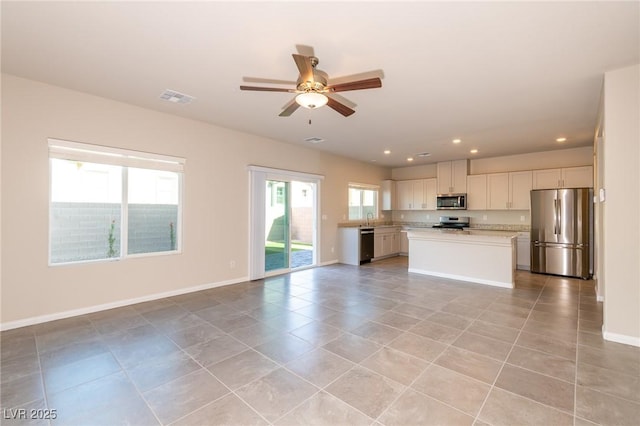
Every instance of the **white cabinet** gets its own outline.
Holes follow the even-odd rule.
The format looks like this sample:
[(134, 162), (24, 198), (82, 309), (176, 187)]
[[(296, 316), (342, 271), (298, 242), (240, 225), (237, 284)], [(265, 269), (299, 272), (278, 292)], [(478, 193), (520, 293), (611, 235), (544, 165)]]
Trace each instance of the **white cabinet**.
[(456, 160), (458, 161), (437, 162), (437, 192), (441, 194), (452, 193), (467, 193), (467, 177), (469, 165), (468, 160)]
[(575, 167), (556, 169), (533, 170), (533, 189), (546, 189), (565, 188), (588, 187), (593, 187), (593, 170), (592, 166), (584, 166), (580, 167)]
[(378, 258), (382, 256), (384, 251), (383, 245), (385, 237), (385, 235), (377, 234), (379, 233), (374, 233), (374, 258)]
[(532, 171), (524, 171), (522, 172), (513, 172), (509, 173), (509, 181), (510, 209), (517, 210), (530, 210), (530, 192), (532, 188)]
[(374, 230), (374, 259), (377, 259), (397, 255), (400, 250), (400, 227), (376, 227)]
[(399, 253), (404, 255), (408, 255), (409, 249), (409, 242), (407, 232), (406, 230), (402, 230), (404, 231), (400, 231), (400, 238), (399, 236), (400, 242), (399, 249)]
[(396, 208), (396, 182), (392, 180), (383, 180), (381, 183), (381, 210), (392, 210)]
[(437, 202), (437, 179), (433, 178), (429, 179), (424, 179), (424, 209), (429, 210), (436, 210)]
[(584, 166), (582, 167), (578, 167), (566, 168), (562, 169), (562, 179), (563, 187), (568, 188), (577, 188), (582, 187), (593, 188), (593, 166)]
[(397, 193), (396, 208), (399, 210), (411, 210), (411, 206), (413, 205), (413, 181), (396, 181), (396, 195)]
[(527, 232), (519, 232), (517, 239), (517, 259), (516, 263), (517, 265), (517, 269), (526, 270), (530, 270), (530, 234)]
[(348, 227), (346, 228), (339, 228), (338, 239), (338, 255), (340, 263), (352, 265), (360, 265), (360, 229), (357, 227)]
[(487, 175), (469, 175), (467, 178), (467, 210), (487, 210)]
[(487, 175), (487, 210), (528, 210), (530, 203), (530, 191), (532, 187), (532, 175), (531, 171), (525, 171), (521, 172), (501, 173)]
[(399, 210), (436, 210), (436, 179), (419, 179), (417, 180), (396, 181), (397, 202), (396, 207)]

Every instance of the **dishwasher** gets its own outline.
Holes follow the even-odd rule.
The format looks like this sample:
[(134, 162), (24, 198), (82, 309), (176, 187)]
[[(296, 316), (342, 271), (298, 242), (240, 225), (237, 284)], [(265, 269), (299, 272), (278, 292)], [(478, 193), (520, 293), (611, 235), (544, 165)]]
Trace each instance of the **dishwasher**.
[(369, 263), (374, 256), (374, 228), (360, 228), (360, 243), (359, 264)]

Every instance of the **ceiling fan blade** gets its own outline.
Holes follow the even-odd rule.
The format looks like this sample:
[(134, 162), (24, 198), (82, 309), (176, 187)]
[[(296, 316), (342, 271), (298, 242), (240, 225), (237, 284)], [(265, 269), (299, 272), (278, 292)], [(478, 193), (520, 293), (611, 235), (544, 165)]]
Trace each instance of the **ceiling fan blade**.
[(347, 117), (355, 113), (355, 110), (354, 110), (343, 104), (330, 97), (328, 97), (328, 102), (327, 104), (328, 106), (344, 116)]
[(354, 74), (339, 76), (331, 76), (329, 83), (330, 85), (334, 85), (373, 78), (377, 77), (384, 80), (384, 71), (381, 69), (377, 69), (358, 73)]
[(327, 86), (329, 87), (326, 88), (332, 92), (336, 92), (365, 89), (378, 88), (382, 87), (381, 79), (377, 77), (373, 78), (345, 83)]
[(246, 83), (255, 83), (274, 84), (278, 84), (294, 86), (296, 85), (296, 81), (281, 80), (275, 79), (271, 79), (255, 77), (244, 77), (243, 76), (242, 81)]
[(246, 86), (242, 86), (241, 84), (240, 89), (240, 90), (257, 91), (278, 92), (288, 92), (292, 93), (296, 91), (293, 89), (276, 88), (270, 87), (266, 87)]
[(350, 108), (354, 109), (358, 105), (356, 103), (336, 93), (332, 93), (328, 94), (326, 93), (324, 94), (328, 96), (326, 97), (330, 97), (339, 102), (349, 107)]
[(301, 78), (303, 82), (314, 82), (313, 72), (313, 68), (312, 66), (310, 57), (305, 56), (297, 54), (292, 54), (292, 55), (300, 73)]
[(299, 108), (300, 105), (296, 102), (295, 98), (294, 98), (285, 106), (283, 110), (279, 115), (281, 117), (288, 117)]
[(296, 47), (298, 54), (309, 57), (314, 56), (315, 56), (314, 49), (312, 46), (304, 45), (297, 44)]

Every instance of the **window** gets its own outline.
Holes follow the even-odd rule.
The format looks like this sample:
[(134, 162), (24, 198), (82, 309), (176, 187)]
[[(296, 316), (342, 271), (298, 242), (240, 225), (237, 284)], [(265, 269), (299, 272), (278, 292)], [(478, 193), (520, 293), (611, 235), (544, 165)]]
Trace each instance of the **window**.
[(181, 187), (184, 159), (50, 139), (49, 143), (50, 173), (50, 264), (56, 264), (106, 259), (119, 259), (127, 256), (180, 251), (181, 231)]
[(377, 219), (378, 215), (378, 186), (351, 183), (349, 186), (349, 220)]

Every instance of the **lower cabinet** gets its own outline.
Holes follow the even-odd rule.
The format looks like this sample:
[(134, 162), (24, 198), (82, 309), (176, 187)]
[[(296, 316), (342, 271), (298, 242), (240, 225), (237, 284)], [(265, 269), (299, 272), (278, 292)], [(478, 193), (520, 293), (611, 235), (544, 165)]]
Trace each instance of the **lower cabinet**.
[(400, 244), (399, 253), (402, 255), (408, 255), (409, 249), (409, 244), (408, 235), (406, 230), (402, 230), (404, 231), (400, 231)]
[(516, 265), (517, 269), (524, 270), (530, 270), (530, 234), (527, 232), (519, 232), (517, 239), (517, 246)]
[(377, 259), (397, 255), (400, 251), (400, 227), (376, 227), (374, 230), (374, 259)]

